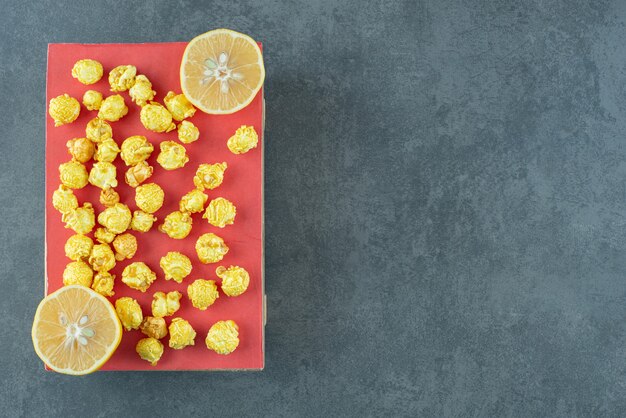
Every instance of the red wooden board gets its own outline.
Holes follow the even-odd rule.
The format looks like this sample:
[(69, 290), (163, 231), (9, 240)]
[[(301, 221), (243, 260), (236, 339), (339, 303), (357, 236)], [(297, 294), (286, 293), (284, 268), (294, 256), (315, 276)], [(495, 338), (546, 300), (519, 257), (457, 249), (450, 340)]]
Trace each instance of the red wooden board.
[[(156, 368), (140, 359), (135, 351), (136, 342), (145, 336), (139, 331), (125, 331), (119, 349), (101, 370), (185, 370), (260, 369), (264, 368), (263, 309), (263, 97), (262, 90), (248, 107), (231, 115), (208, 115), (198, 111), (190, 120), (200, 129), (200, 140), (185, 146), (190, 160), (184, 168), (166, 172), (156, 161), (159, 151), (159, 143), (165, 140), (177, 140), (176, 131), (159, 134), (146, 130), (139, 121), (140, 108), (133, 103), (126, 92), (122, 93), (130, 112), (120, 121), (112, 123), (113, 137), (119, 145), (126, 138), (133, 135), (145, 135), (156, 148), (148, 161), (154, 168), (154, 175), (147, 181), (159, 184), (165, 191), (165, 204), (155, 215), (159, 219), (148, 233), (132, 232), (138, 239), (139, 250), (133, 259), (119, 262), (111, 272), (117, 276), (112, 301), (127, 295), (138, 300), (145, 315), (149, 315), (153, 292), (177, 290), (182, 293), (181, 308), (174, 316), (187, 319), (197, 332), (194, 346), (172, 351), (167, 345), (168, 337), (163, 340), (165, 351)], [(82, 94), (90, 88), (99, 91), (105, 96), (110, 95), (107, 73), (117, 65), (131, 64), (150, 79), (157, 94), (155, 100), (161, 102), (169, 90), (180, 93), (179, 66), (186, 43), (160, 43), (156, 44), (50, 44), (48, 51), (47, 101), (65, 92), (82, 102)], [(58, 165), (71, 159), (65, 144), (71, 138), (84, 137), (86, 123), (97, 115), (97, 111), (88, 111), (81, 105), (81, 114), (74, 123), (55, 128), (53, 121), (46, 112), (46, 292), (51, 293), (62, 286), (62, 273), (69, 260), (64, 255), (64, 243), (74, 232), (65, 228), (60, 215), (51, 205), (52, 194), (59, 185)], [(211, 226), (198, 214), (194, 214), (192, 233), (184, 240), (174, 240), (156, 229), (168, 213), (177, 210), (180, 198), (194, 187), (192, 179), (200, 163), (228, 162), (223, 185), (207, 192), (209, 200), (221, 196), (233, 202), (238, 207), (235, 223), (222, 229)], [(214, 272), (219, 265), (239, 265), (250, 273), (251, 281), (247, 292), (237, 298), (229, 298), (222, 293), (214, 305), (203, 311), (194, 308), (187, 297), (187, 285), (199, 278), (221, 281)], [(207, 349), (204, 340), (211, 325), (217, 321), (231, 319), (239, 324), (240, 344), (235, 353), (225, 356), (219, 355)], [(230, 250), (220, 263), (205, 265), (199, 262), (194, 247), (197, 238), (205, 232), (213, 232), (224, 239)], [(180, 284), (165, 280), (158, 260), (169, 251), (178, 251), (187, 255), (193, 262), (193, 272)], [(134, 261), (144, 261), (158, 276), (146, 293), (131, 289), (121, 282), (121, 274), (125, 266)], [(253, 125), (260, 137), (259, 146), (244, 155), (234, 155), (226, 148), (226, 141), (240, 125)], [(84, 86), (71, 76), (71, 69), (76, 60), (90, 58), (101, 62), (105, 71), (104, 78), (94, 85)], [(115, 161), (121, 201), (135, 211), (134, 189), (124, 183), (125, 166), (119, 157)], [(97, 214), (105, 208), (98, 202), (100, 189), (89, 185), (75, 193), (80, 203), (88, 201), (93, 204)], [(173, 317), (166, 317), (168, 325)]]

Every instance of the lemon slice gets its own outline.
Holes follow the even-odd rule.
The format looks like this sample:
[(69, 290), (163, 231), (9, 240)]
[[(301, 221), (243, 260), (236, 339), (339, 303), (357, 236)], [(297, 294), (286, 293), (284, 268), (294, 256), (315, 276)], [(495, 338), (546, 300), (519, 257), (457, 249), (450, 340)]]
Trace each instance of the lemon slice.
[(33, 323), (32, 334), (33, 345), (37, 354), (46, 365), (56, 372), (73, 375), (83, 375), (96, 371), (112, 356), (121, 340), (122, 328), (113, 306), (106, 298), (88, 288), (76, 284), (62, 288), (46, 297), (38, 306)]
[(199, 109), (206, 113), (213, 114), (231, 114), (246, 107), (254, 98), (262, 86), (265, 78), (265, 71), (261, 51), (257, 43), (249, 36), (227, 29), (217, 29), (198, 36), (189, 42), (186, 48), (181, 62), (180, 73), (182, 91), (189, 101)]

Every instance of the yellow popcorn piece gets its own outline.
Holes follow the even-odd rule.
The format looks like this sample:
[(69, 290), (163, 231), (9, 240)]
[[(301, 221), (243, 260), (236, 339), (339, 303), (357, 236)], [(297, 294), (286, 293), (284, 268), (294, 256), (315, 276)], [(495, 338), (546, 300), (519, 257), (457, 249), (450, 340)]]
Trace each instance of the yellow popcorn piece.
[(116, 177), (116, 167), (112, 163), (106, 162), (97, 162), (93, 164), (93, 165), (89, 175), (89, 183), (93, 185), (102, 189), (106, 189), (110, 188), (117, 187), (118, 183)]
[(258, 136), (253, 126), (248, 126), (244, 125), (236, 130), (235, 134), (228, 139), (227, 144), (230, 151), (234, 154), (242, 154), (247, 152), (252, 149), (257, 147), (258, 143)]
[(103, 100), (103, 96), (100, 92), (93, 90), (87, 90), (83, 95), (82, 102), (86, 109), (91, 111), (94, 110), (99, 110), (101, 106)]
[(203, 191), (206, 189), (214, 189), (222, 184), (225, 170), (227, 169), (227, 165), (226, 161), (221, 163), (211, 164), (202, 164), (199, 166), (193, 179), (194, 184), (199, 190)]
[(116, 235), (105, 228), (100, 227), (95, 230), (94, 236), (99, 243), (104, 244), (108, 244), (112, 243), (116, 236)]
[(104, 296), (111, 297), (116, 293), (113, 290), (115, 276), (110, 274), (109, 272), (99, 272), (93, 277), (93, 282), (91, 288), (95, 291), (99, 293)]
[(124, 328), (128, 331), (139, 328), (143, 320), (143, 314), (140, 306), (136, 300), (129, 297), (123, 297), (116, 300), (115, 307), (116, 312)]
[(233, 225), (236, 214), (236, 208), (233, 203), (226, 199), (219, 197), (211, 201), (207, 207), (205, 212), (203, 218), (208, 220), (211, 225), (221, 228), (223, 228), (227, 225)]
[(166, 170), (172, 170), (184, 167), (189, 160), (188, 156), (187, 156), (185, 147), (173, 141), (163, 141), (160, 145), (160, 152), (157, 158), (157, 162)]
[(224, 355), (232, 353), (238, 346), (240, 341), (238, 335), (238, 326), (233, 320), (229, 320), (225, 321), (218, 321), (210, 328), (205, 341), (207, 348), (214, 351), (219, 354)]
[(152, 308), (152, 316), (156, 317), (160, 317), (171, 316), (180, 309), (180, 300), (182, 296), (179, 291), (173, 291), (166, 294), (163, 292), (157, 292), (153, 295)]
[(179, 211), (175, 211), (167, 215), (162, 225), (159, 226), (159, 231), (165, 233), (172, 238), (177, 239), (182, 239), (188, 236), (192, 228), (192, 219), (190, 215)]
[(110, 138), (106, 138), (99, 143), (96, 147), (96, 151), (94, 157), (96, 161), (112, 163), (120, 152), (120, 149), (114, 139)]
[(93, 246), (89, 260), (89, 264), (91, 265), (92, 269), (98, 272), (104, 272), (109, 271), (115, 267), (116, 263), (115, 257), (113, 252), (108, 244), (97, 244)]
[(139, 210), (134, 212), (133, 211), (133, 216), (131, 222), (131, 228), (132, 230), (144, 233), (149, 231), (152, 228), (153, 224), (157, 219), (154, 215)]
[(89, 234), (95, 225), (95, 215), (94, 210), (91, 204), (87, 202), (82, 207), (78, 207), (63, 214), (62, 221), (66, 223), (65, 228), (69, 228), (78, 234)]
[(135, 83), (129, 90), (129, 94), (133, 102), (140, 106), (144, 106), (153, 99), (156, 93), (152, 88), (152, 84), (149, 80), (145, 75), (137, 75), (135, 79)]
[(107, 207), (111, 207), (118, 203), (119, 203), (120, 197), (118, 193), (112, 188), (103, 188), (100, 193), (99, 202), (103, 205)]
[(179, 206), (181, 212), (196, 213), (202, 212), (204, 208), (204, 205), (208, 199), (207, 195), (198, 189), (194, 189), (183, 196), (180, 201)]
[(70, 237), (66, 242), (64, 248), (66, 256), (70, 259), (75, 261), (79, 261), (88, 259), (92, 249), (93, 245), (93, 241), (90, 237), (83, 235), (77, 234)]
[(106, 209), (98, 215), (98, 223), (106, 228), (111, 232), (117, 235), (126, 231), (130, 225), (132, 215), (129, 208), (124, 204), (118, 203)]
[(165, 320), (161, 317), (156, 317), (148, 316), (144, 318), (139, 330), (144, 334), (148, 336), (156, 339), (160, 339), (164, 338), (167, 334), (167, 326)]
[(116, 236), (112, 243), (115, 250), (115, 256), (116, 260), (121, 261), (125, 259), (130, 259), (136, 254), (138, 246), (136, 237), (129, 233), (125, 233), (120, 235)]
[(80, 189), (86, 186), (88, 182), (88, 175), (86, 167), (82, 163), (75, 161), (70, 161), (60, 165), (59, 168), (60, 180), (62, 184), (69, 188), (74, 189)]
[(112, 69), (109, 74), (108, 79), (109, 83), (111, 87), (111, 91), (116, 92), (125, 91), (129, 89), (134, 85), (137, 72), (136, 67), (131, 65), (121, 65)]
[(169, 343), (169, 347), (173, 349), (182, 349), (187, 346), (192, 346), (196, 343), (194, 342), (196, 333), (192, 326), (189, 323), (189, 322), (181, 318), (174, 318), (171, 323), (169, 327), (169, 332), (170, 336)]
[(128, 113), (128, 108), (125, 103), (124, 99), (121, 95), (117, 94), (108, 97), (103, 100), (100, 108), (98, 113), (98, 117), (107, 121), (111, 122), (115, 122), (119, 120), (123, 117)]
[(143, 107), (142, 108), (140, 114), (140, 120), (144, 127), (149, 130), (158, 133), (169, 132), (176, 128), (175, 124), (172, 121), (172, 116), (166, 108), (157, 102), (151, 102)]
[(149, 183), (137, 187), (135, 190), (135, 201), (138, 208), (147, 213), (153, 213), (159, 210), (162, 206), (164, 202), (164, 197), (165, 197), (163, 189), (157, 183)]
[(54, 208), (63, 214), (72, 210), (78, 207), (78, 201), (72, 190), (64, 185), (60, 185), (58, 189), (53, 192), (52, 203)]
[(235, 297), (244, 293), (248, 288), (250, 281), (249, 273), (244, 268), (237, 266), (231, 266), (228, 268), (221, 266), (216, 269), (216, 275), (222, 279), (221, 286), (222, 291), (228, 296)]
[(219, 295), (215, 281), (209, 280), (198, 279), (188, 286), (187, 290), (188, 296), (194, 307), (204, 311), (215, 302)]
[(125, 180), (128, 185), (132, 187), (136, 187), (142, 183), (150, 177), (153, 173), (153, 168), (146, 161), (142, 161), (137, 164), (127, 169), (125, 176)]
[(63, 282), (65, 286), (74, 285), (81, 285), (86, 287), (90, 287), (92, 282), (93, 274), (92, 270), (86, 262), (80, 261), (75, 261), (68, 263), (63, 273)]
[(78, 117), (80, 113), (80, 102), (67, 94), (63, 94), (50, 100), (49, 107), (49, 113), (55, 123), (55, 127), (74, 122)]
[(222, 238), (212, 233), (205, 233), (199, 237), (195, 245), (196, 252), (200, 261), (205, 264), (220, 262), (230, 249), (224, 242)]
[(71, 155), (74, 160), (79, 162), (84, 163), (90, 160), (94, 154), (95, 150), (94, 143), (90, 140), (86, 138), (75, 138), (68, 141), (66, 145), (68, 149), (68, 153)]
[(195, 114), (196, 110), (194, 106), (188, 100), (183, 94), (176, 94), (172, 91), (169, 91), (165, 97), (164, 102), (167, 108), (171, 114), (173, 119), (177, 121), (181, 121), (184, 119), (191, 117)]
[(182, 121), (178, 126), (177, 132), (179, 141), (183, 143), (188, 144), (194, 142), (199, 139), (199, 130), (192, 122), (186, 121)]
[(164, 350), (163, 344), (157, 339), (150, 337), (146, 338), (139, 340), (136, 346), (136, 351), (142, 360), (148, 361), (152, 366), (156, 366), (162, 355)]
[(133, 262), (124, 268), (122, 275), (122, 281), (131, 288), (134, 289), (145, 292), (156, 279), (156, 275), (144, 262)]
[(103, 74), (103, 68), (100, 62), (90, 59), (83, 59), (76, 62), (73, 67), (71, 73), (73, 78), (75, 78), (81, 83), (86, 85), (90, 85), (96, 83), (102, 78)]
[(126, 138), (121, 145), (121, 157), (127, 166), (134, 166), (149, 158), (154, 149), (152, 145), (145, 136), (137, 135)]
[(169, 252), (160, 259), (160, 265), (165, 275), (165, 280), (173, 280), (179, 283), (192, 272), (192, 265), (190, 259), (180, 252)]
[(86, 132), (86, 137), (95, 143), (98, 144), (107, 139), (112, 137), (112, 128), (108, 122), (100, 118), (96, 117), (88, 122), (85, 132)]

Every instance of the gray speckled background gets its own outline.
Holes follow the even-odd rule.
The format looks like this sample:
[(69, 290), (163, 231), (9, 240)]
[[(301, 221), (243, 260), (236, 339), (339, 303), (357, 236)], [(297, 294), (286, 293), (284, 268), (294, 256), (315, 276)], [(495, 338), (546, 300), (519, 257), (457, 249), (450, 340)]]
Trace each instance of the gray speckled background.
[[(552, 1), (246, 1), (102, 2), (80, 8), (69, 2), (3, 2), (0, 18), (0, 278), (1, 302), (0, 415), (15, 416), (242, 416), (626, 416), (626, 1)], [(268, 313), (266, 370), (261, 373), (101, 373), (80, 379), (44, 373), (30, 343), (30, 322), (43, 290), (43, 189), (46, 44), (50, 42), (142, 42), (187, 40), (199, 33), (222, 25), (246, 32), (265, 43), (267, 75), (266, 227)]]

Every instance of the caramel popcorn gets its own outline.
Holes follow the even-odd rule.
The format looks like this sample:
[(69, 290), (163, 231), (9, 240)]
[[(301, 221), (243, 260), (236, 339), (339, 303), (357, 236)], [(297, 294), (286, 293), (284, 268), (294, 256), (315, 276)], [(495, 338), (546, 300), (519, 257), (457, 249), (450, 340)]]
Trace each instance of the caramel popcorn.
[(87, 90), (83, 96), (82, 102), (86, 109), (91, 111), (94, 110), (99, 110), (103, 101), (103, 97), (101, 93), (97, 91), (93, 90)]
[(229, 250), (228, 246), (225, 244), (222, 238), (212, 233), (205, 233), (198, 238), (195, 247), (199, 260), (204, 264), (220, 262)]
[(106, 121), (97, 117), (88, 122), (86, 129), (86, 137), (95, 143), (98, 144), (107, 139), (112, 137), (112, 129), (109, 123)]
[(133, 216), (131, 222), (131, 229), (135, 231), (142, 232), (142, 233), (147, 232), (151, 229), (153, 224), (157, 219), (154, 215), (138, 210), (138, 211), (133, 212)]
[(176, 128), (175, 124), (172, 121), (172, 116), (168, 110), (160, 104), (156, 102), (151, 102), (143, 107), (142, 108), (140, 114), (140, 120), (144, 127), (149, 130), (158, 133), (165, 132), (169, 132)]
[(49, 113), (55, 123), (55, 127), (74, 122), (78, 117), (80, 113), (80, 103), (74, 98), (67, 94), (63, 94), (50, 100), (49, 107)]
[(98, 242), (104, 244), (108, 244), (112, 243), (116, 236), (116, 235), (105, 228), (100, 227), (95, 230), (94, 236)]
[(202, 212), (204, 208), (204, 205), (208, 199), (207, 195), (198, 189), (194, 189), (183, 196), (180, 201), (179, 206), (181, 212), (196, 213)]
[(199, 137), (199, 130), (192, 122), (186, 121), (182, 121), (178, 126), (177, 132), (179, 141), (183, 143), (188, 144), (196, 141)]
[(248, 288), (250, 280), (249, 273), (244, 268), (237, 266), (230, 266), (228, 269), (223, 266), (219, 266), (216, 270), (216, 275), (222, 279), (221, 286), (222, 291), (228, 296), (235, 297), (244, 293)]
[(182, 239), (188, 236), (192, 227), (192, 219), (189, 214), (178, 211), (175, 211), (167, 215), (162, 225), (159, 226), (159, 231), (165, 233), (172, 238), (177, 239)]
[(236, 214), (236, 208), (233, 203), (226, 199), (220, 197), (215, 199), (214, 199), (209, 203), (203, 216), (212, 225), (221, 228), (233, 224)]
[(242, 154), (247, 152), (252, 149), (257, 147), (258, 141), (258, 136), (256, 132), (252, 126), (244, 125), (237, 129), (235, 134), (228, 139), (227, 144), (230, 151), (234, 154)]
[(195, 107), (193, 106), (183, 94), (176, 95), (173, 91), (169, 91), (165, 97), (164, 102), (167, 108), (171, 114), (173, 119), (177, 121), (181, 121), (184, 119), (192, 117), (196, 111)]
[(120, 65), (111, 70), (108, 77), (108, 80), (111, 87), (111, 91), (116, 92), (126, 91), (132, 87), (135, 82), (136, 74), (136, 67), (131, 65)]
[(146, 161), (142, 161), (135, 165), (128, 168), (125, 175), (125, 180), (128, 185), (132, 187), (136, 187), (142, 183), (146, 180), (153, 174), (153, 169)]
[(91, 252), (93, 245), (93, 241), (90, 237), (83, 235), (77, 234), (70, 237), (66, 242), (64, 248), (66, 256), (70, 259), (76, 261), (84, 260), (88, 258)]
[(120, 261), (125, 259), (129, 259), (133, 257), (136, 253), (138, 245), (137, 244), (137, 239), (132, 234), (128, 233), (123, 234), (119, 235), (113, 240), (113, 246), (116, 252), (115, 256), (116, 260)]
[(82, 207), (78, 207), (63, 214), (62, 221), (66, 223), (65, 227), (71, 229), (78, 234), (89, 234), (95, 225), (95, 217), (94, 210), (91, 204), (87, 202)]
[(88, 175), (86, 167), (82, 163), (75, 161), (71, 161), (64, 163), (59, 166), (60, 180), (62, 184), (69, 188), (74, 189), (80, 189), (86, 186), (88, 182)]
[(110, 274), (109, 272), (98, 272), (94, 277), (92, 285), (92, 289), (97, 292), (104, 296), (111, 297), (116, 293), (113, 290), (115, 276)]
[(117, 121), (123, 117), (128, 113), (128, 108), (125, 103), (124, 99), (121, 95), (117, 94), (108, 97), (103, 100), (100, 108), (98, 113), (98, 117), (105, 120), (112, 122)]
[(113, 206), (106, 209), (98, 215), (98, 223), (103, 226), (113, 233), (116, 234), (120, 234), (126, 231), (130, 225), (132, 217), (130, 210), (125, 204), (118, 203)]
[(189, 160), (189, 159), (186, 153), (186, 149), (181, 145), (173, 141), (163, 141), (160, 145), (160, 152), (157, 158), (157, 162), (166, 170), (172, 170), (184, 167)]
[(152, 84), (149, 80), (145, 75), (137, 75), (135, 79), (135, 84), (129, 89), (129, 94), (133, 102), (140, 106), (144, 106), (153, 99), (156, 93), (152, 88)]
[(134, 166), (149, 158), (154, 149), (152, 145), (145, 136), (137, 135), (126, 138), (121, 145), (121, 157), (127, 166)]
[(100, 272), (105, 272), (109, 271), (115, 267), (116, 263), (114, 254), (108, 244), (97, 244), (93, 246), (89, 260), (88, 260), (93, 270)]
[(96, 161), (112, 163), (120, 152), (120, 149), (114, 139), (110, 138), (106, 138), (97, 145), (96, 150), (94, 157)]
[(75, 261), (68, 263), (63, 273), (63, 282), (65, 286), (72, 285), (81, 285), (86, 287), (90, 287), (92, 282), (93, 274), (92, 270), (86, 262), (80, 261)]
[(194, 184), (198, 189), (202, 191), (205, 189), (214, 189), (223, 183), (224, 173), (227, 168), (227, 162), (221, 162), (223, 163), (209, 164), (202, 164), (199, 166), (193, 179)]
[(171, 316), (180, 309), (180, 300), (182, 295), (177, 291), (176, 291), (166, 293), (162, 292), (157, 292), (153, 295), (152, 308), (152, 315), (155, 317), (160, 317)]
[(173, 349), (182, 349), (187, 346), (193, 346), (196, 333), (192, 326), (189, 323), (189, 322), (181, 318), (174, 318), (171, 323), (169, 327), (169, 332), (170, 336), (169, 343), (169, 347)]
[(226, 321), (218, 321), (210, 328), (205, 341), (207, 348), (214, 351), (219, 354), (224, 355), (232, 353), (239, 345), (238, 330), (238, 326), (233, 320), (228, 320)]
[(78, 207), (78, 201), (72, 190), (64, 185), (60, 185), (58, 189), (54, 191), (52, 199), (52, 203), (54, 208), (62, 213), (70, 212), (69, 211)]
[(117, 186), (118, 184), (116, 177), (116, 167), (112, 163), (106, 162), (97, 162), (93, 164), (93, 165), (89, 175), (89, 183), (93, 185), (102, 189), (112, 188)]
[(161, 317), (156, 317), (148, 316), (144, 318), (139, 330), (144, 334), (148, 336), (156, 339), (160, 339), (164, 338), (167, 334), (167, 326), (165, 320)]
[(165, 280), (173, 280), (180, 284), (191, 272), (192, 266), (190, 258), (179, 252), (169, 252), (160, 259), (160, 265), (165, 275)]
[(142, 360), (148, 361), (152, 366), (156, 366), (162, 355), (164, 350), (163, 344), (157, 339), (150, 337), (146, 338), (139, 340), (136, 346), (136, 351)]
[(203, 311), (213, 304), (219, 296), (215, 281), (209, 280), (198, 279), (188, 286), (187, 290), (188, 296), (193, 306)]
[(112, 188), (105, 188), (101, 190), (99, 200), (101, 204), (107, 207), (111, 207), (118, 203), (119, 203), (120, 197), (118, 193)]
[(143, 320), (143, 314), (140, 306), (136, 300), (129, 297), (123, 297), (116, 300), (115, 307), (116, 312), (124, 328), (128, 331), (139, 328)]
[(73, 78), (75, 78), (81, 83), (86, 85), (90, 85), (95, 83), (99, 81), (103, 74), (103, 68), (100, 62), (90, 59), (83, 59), (76, 62), (73, 67), (71, 73)]
[(122, 282), (134, 289), (145, 292), (156, 279), (156, 275), (144, 262), (134, 262), (125, 267), (122, 274)]
[(137, 187), (135, 190), (135, 201), (138, 208), (147, 213), (153, 213), (159, 210), (163, 204), (165, 195), (163, 190), (157, 183), (149, 183)]
[(90, 160), (94, 154), (95, 150), (94, 143), (90, 140), (86, 138), (75, 138), (68, 141), (66, 145), (68, 149), (68, 153), (72, 156), (74, 160), (79, 162), (84, 163)]

